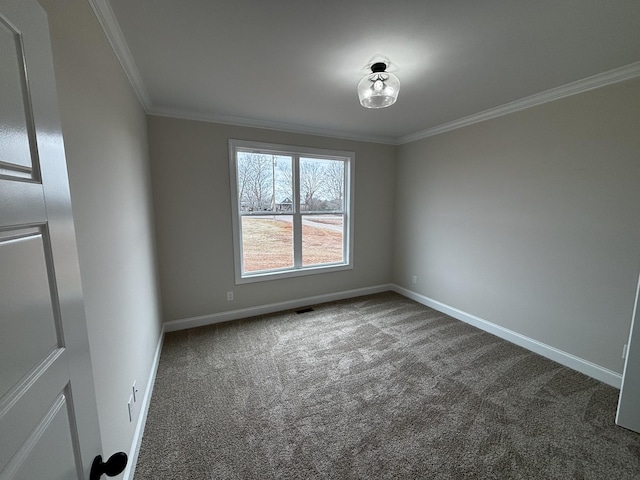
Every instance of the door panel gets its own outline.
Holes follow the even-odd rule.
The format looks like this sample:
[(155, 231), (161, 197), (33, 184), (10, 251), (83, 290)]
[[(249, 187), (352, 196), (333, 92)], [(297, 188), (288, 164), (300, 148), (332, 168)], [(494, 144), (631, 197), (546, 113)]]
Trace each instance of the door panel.
[(22, 450), (21, 461), (25, 458), (24, 453), (28, 451), (28, 439), (45, 417), (53, 402), (65, 389), (68, 381), (64, 378), (68, 376), (62, 348), (55, 352), (35, 368), (33, 372), (17, 385), (15, 389), (10, 392), (8, 405), (0, 420), (0, 429), (8, 434), (2, 436), (0, 443), (0, 465), (9, 464), (18, 451)]
[(31, 157), (30, 139), (34, 134), (31, 122), (27, 122), (27, 115), (30, 110), (28, 103), (28, 91), (26, 87), (23, 49), (20, 35), (6, 20), (0, 17), (0, 55), (2, 59), (3, 67), (0, 71), (0, 90), (3, 94), (0, 98), (0, 110), (3, 118), (2, 127), (2, 142), (0, 142), (0, 173), (7, 173), (22, 177), (30, 178), (33, 168)]
[[(14, 461), (7, 470), (11, 478), (25, 480), (44, 478), (55, 480), (67, 480), (77, 475), (77, 466), (73, 463), (74, 453), (70, 419), (66, 397), (61, 394), (47, 411), (25, 443), (26, 447), (16, 455)], [(28, 461), (20, 461), (27, 458), (29, 456)]]
[(627, 355), (624, 369), (616, 419), (616, 423), (621, 426), (634, 431), (640, 433), (640, 317), (640, 278), (639, 278), (636, 291), (636, 295), (632, 318), (631, 327), (627, 351)]
[[(0, 364), (4, 365), (3, 374), (0, 378), (0, 396), (5, 393), (53, 351), (63, 346), (59, 343), (51, 292), (56, 290), (50, 283), (43, 238), (39, 228), (34, 229), (0, 232), (0, 271), (13, 273), (0, 277), (0, 302), (3, 314), (0, 320), (4, 334), (0, 339)], [(9, 232), (8, 238), (1, 238)]]
[(57, 110), (57, 98), (46, 14), (36, 0), (0, 0), (0, 162), (0, 480), (29, 479), (87, 479), (93, 457), (101, 453), (97, 415), (79, 270), (64, 151)]

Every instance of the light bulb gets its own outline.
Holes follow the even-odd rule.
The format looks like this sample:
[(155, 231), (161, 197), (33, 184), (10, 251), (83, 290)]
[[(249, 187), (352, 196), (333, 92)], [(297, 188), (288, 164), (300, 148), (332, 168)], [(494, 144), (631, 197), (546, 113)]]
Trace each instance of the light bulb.
[(382, 62), (378, 62), (371, 66), (372, 72), (360, 80), (357, 88), (359, 99), (362, 106), (375, 109), (387, 107), (394, 104), (397, 98), (400, 84), (398, 78), (393, 74), (386, 71), (386, 64)]

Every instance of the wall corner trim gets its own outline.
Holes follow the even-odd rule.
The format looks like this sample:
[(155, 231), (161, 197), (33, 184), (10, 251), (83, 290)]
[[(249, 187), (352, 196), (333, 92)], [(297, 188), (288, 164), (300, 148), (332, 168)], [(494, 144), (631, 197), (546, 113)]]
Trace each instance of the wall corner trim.
[(524, 348), (586, 375), (616, 388), (620, 389), (623, 377), (618, 373), (586, 360), (513, 331), (438, 301), (393, 284), (392, 290), (417, 302), (446, 314)]
[(163, 326), (160, 333), (151, 367), (150, 373), (146, 383), (145, 390), (132, 442), (128, 456), (129, 459), (122, 478), (125, 480), (133, 480), (138, 457), (141, 445), (152, 395), (161, 354), (165, 331)]

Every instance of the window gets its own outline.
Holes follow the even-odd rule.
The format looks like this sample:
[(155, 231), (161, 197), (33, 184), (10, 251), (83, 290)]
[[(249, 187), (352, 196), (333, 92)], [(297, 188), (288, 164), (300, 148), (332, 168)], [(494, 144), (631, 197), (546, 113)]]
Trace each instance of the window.
[(236, 283), (243, 283), (352, 268), (353, 215), (352, 208), (354, 153), (231, 140), (229, 142)]

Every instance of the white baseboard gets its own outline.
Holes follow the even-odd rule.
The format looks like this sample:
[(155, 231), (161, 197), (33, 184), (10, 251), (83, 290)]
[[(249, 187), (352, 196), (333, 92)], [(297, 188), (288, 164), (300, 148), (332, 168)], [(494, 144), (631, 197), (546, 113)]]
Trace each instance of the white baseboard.
[(224, 312), (181, 319), (165, 322), (164, 327), (164, 332), (169, 332), (219, 323), (244, 318), (287, 310), (322, 303), (350, 298), (393, 290), (392, 284), (384, 284), (375, 286), (315, 296), (307, 297), (299, 299), (269, 304)]
[(528, 337), (440, 302), (394, 284), (390, 289), (417, 302), (441, 312), (529, 350), (614, 387), (620, 389), (623, 377), (618, 373)]
[(122, 478), (125, 480), (133, 480), (137, 461), (145, 428), (147, 416), (160, 358), (164, 337), (165, 330), (163, 325), (157, 344), (150, 373), (147, 382), (134, 434), (130, 451), (128, 455), (128, 462)]

